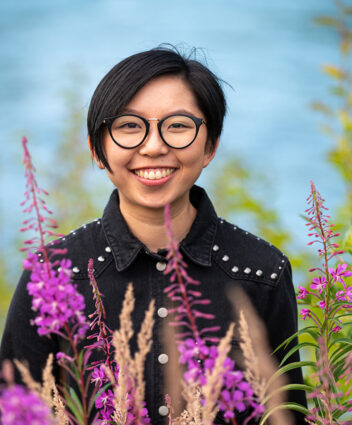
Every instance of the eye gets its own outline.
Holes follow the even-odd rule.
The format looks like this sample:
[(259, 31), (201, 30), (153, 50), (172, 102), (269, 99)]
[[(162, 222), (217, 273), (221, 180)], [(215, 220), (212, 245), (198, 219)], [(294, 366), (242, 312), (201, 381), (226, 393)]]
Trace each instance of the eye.
[(187, 126), (185, 124), (181, 123), (173, 123), (168, 127), (171, 128), (179, 129), (182, 128), (187, 128)]
[(115, 132), (132, 133), (139, 132), (140, 130), (145, 128), (145, 125), (141, 119), (137, 117), (131, 116), (122, 116), (115, 119), (112, 126), (112, 131)]
[(140, 128), (140, 127), (137, 123), (133, 122), (129, 122), (119, 125), (119, 128), (133, 129)]

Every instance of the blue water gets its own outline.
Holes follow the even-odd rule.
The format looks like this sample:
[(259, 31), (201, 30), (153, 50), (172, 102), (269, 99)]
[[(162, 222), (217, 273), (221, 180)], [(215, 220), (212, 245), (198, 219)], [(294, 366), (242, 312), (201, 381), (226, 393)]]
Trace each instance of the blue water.
[[(82, 109), (86, 111), (94, 88), (106, 72), (116, 63), (127, 55), (167, 42), (203, 48), (210, 68), (234, 88), (225, 86), (229, 107), (220, 149), (215, 160), (218, 166), (229, 154), (240, 158), (254, 170), (266, 174), (270, 183), (269, 200), (279, 212), (284, 223), (299, 235), (304, 235), (304, 227), (299, 215), (306, 208), (304, 203), (312, 178), (332, 208), (339, 203), (343, 195), (343, 189), (340, 179), (324, 157), (331, 144), (318, 130), (320, 118), (310, 110), (309, 103), (315, 99), (325, 99), (328, 95), (328, 79), (319, 71), (322, 63), (338, 61), (336, 50), (336, 35), (311, 23), (314, 16), (335, 12), (333, 1), (324, 0), (288, 1), (235, 0), (199, 1), (173, 0), (83, 0), (52, 2), (45, 0), (17, 0), (0, 3), (0, 130), (1, 152), (0, 162), (2, 239), (3, 244), (12, 239), (21, 221), (18, 205), (22, 197), (24, 180), (22, 176), (20, 138), (25, 133), (30, 139), (32, 152), (39, 169), (45, 169), (46, 160), (55, 163), (52, 150), (65, 126), (65, 104), (61, 92), (71, 83), (70, 70), (74, 68), (83, 75), (81, 82), (83, 88)], [(201, 177), (201, 184), (207, 185), (206, 177)], [(82, 145), (86, 142), (82, 131)]]

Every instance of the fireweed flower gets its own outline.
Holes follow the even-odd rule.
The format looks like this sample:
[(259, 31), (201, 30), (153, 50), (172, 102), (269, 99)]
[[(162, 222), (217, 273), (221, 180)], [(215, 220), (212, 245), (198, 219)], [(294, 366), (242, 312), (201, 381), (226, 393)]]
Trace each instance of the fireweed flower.
[[(184, 376), (185, 381), (189, 383), (196, 383), (201, 387), (207, 383), (207, 372), (212, 373), (216, 360), (219, 355), (217, 346), (213, 344), (220, 340), (216, 337), (207, 335), (219, 330), (220, 326), (210, 326), (199, 330), (197, 326), (197, 318), (212, 320), (216, 317), (199, 309), (203, 306), (210, 304), (210, 300), (202, 298), (202, 294), (199, 289), (200, 283), (189, 276), (186, 270), (186, 265), (178, 248), (178, 244), (173, 235), (171, 228), (170, 206), (166, 204), (165, 211), (165, 224), (168, 241), (168, 252), (166, 258), (168, 262), (164, 274), (169, 274), (171, 284), (164, 291), (176, 307), (169, 309), (169, 313), (175, 313), (175, 320), (169, 324), (185, 329), (183, 333), (177, 334), (178, 340), (178, 347), (180, 354), (180, 363), (186, 365)], [(235, 370), (235, 362), (227, 356), (223, 364), (222, 389), (218, 403), (219, 409), (224, 412), (225, 418), (235, 423), (235, 410), (241, 412), (248, 408), (252, 409), (248, 419), (259, 418), (265, 409), (257, 401), (249, 383), (244, 381), (242, 372)]]
[(309, 287), (313, 290), (318, 290), (319, 294), (323, 293), (322, 292), (325, 288), (327, 284), (326, 278), (324, 276), (320, 276), (313, 279), (313, 283)]
[(52, 333), (60, 333), (65, 325), (69, 323), (71, 324), (75, 340), (78, 341), (84, 337), (88, 328), (84, 314), (84, 310), (85, 306), (83, 297), (70, 282), (71, 272), (71, 261), (63, 258), (59, 263), (59, 268), (55, 270), (46, 264), (40, 261), (39, 257), (35, 254), (31, 254), (29, 259), (25, 260), (23, 266), (31, 270), (30, 280), (27, 285), (28, 292), (32, 297), (32, 309), (37, 312), (36, 317), (32, 323), (38, 326), (38, 333), (41, 335), (48, 335)]
[(298, 286), (298, 294), (297, 299), (305, 299), (309, 294), (310, 293), (306, 290), (307, 289), (301, 286)]
[[(350, 351), (350, 342), (348, 337), (336, 338), (335, 334), (341, 332), (347, 323), (343, 318), (350, 314), (348, 310), (352, 308), (352, 287), (346, 285), (346, 279), (352, 276), (352, 272), (348, 270), (348, 265), (344, 263), (339, 263), (334, 267), (329, 267), (329, 261), (344, 251), (337, 251), (338, 245), (331, 240), (339, 234), (332, 231), (334, 225), (329, 222), (329, 217), (326, 213), (327, 209), (324, 205), (324, 201), (312, 182), (311, 185), (311, 192), (308, 198), (309, 207), (306, 211), (308, 215), (308, 223), (310, 234), (314, 239), (310, 244), (315, 243), (319, 245), (318, 254), (322, 261), (321, 267), (315, 267), (309, 271), (320, 271), (320, 276), (314, 278), (310, 286), (311, 292), (306, 291), (300, 286), (297, 297), (304, 300), (306, 292), (319, 299), (314, 303), (310, 300), (308, 308), (301, 309), (300, 313), (303, 319), (308, 318), (314, 322), (316, 326), (314, 330), (315, 348), (316, 369), (312, 376), (314, 386), (307, 397), (314, 400), (305, 421), (314, 424), (338, 424), (342, 425), (352, 423), (343, 419), (343, 414), (351, 410), (351, 390), (349, 389), (350, 359), (345, 357)], [(335, 375), (335, 370), (342, 370), (339, 377)], [(340, 380), (345, 380), (346, 385), (342, 386)], [(336, 350), (336, 343), (340, 344)], [(318, 308), (322, 310), (316, 313)], [(345, 366), (341, 363), (345, 360)]]
[(329, 268), (328, 270), (333, 279), (335, 284), (337, 284), (339, 282), (343, 284), (345, 287), (345, 282), (343, 278), (345, 278), (351, 276), (352, 276), (352, 272), (348, 271), (347, 269), (348, 265), (344, 263), (345, 264), (338, 264), (336, 268), (337, 269)]
[(52, 418), (50, 409), (35, 393), (30, 391), (19, 385), (14, 385), (14, 386), (4, 389), (0, 396), (0, 401), (1, 423), (4, 425), (53, 425), (54, 423)]
[(310, 313), (311, 313), (309, 309), (307, 309), (303, 308), (302, 310), (301, 308), (300, 314), (302, 315), (302, 319), (304, 320), (308, 317), (310, 317)]

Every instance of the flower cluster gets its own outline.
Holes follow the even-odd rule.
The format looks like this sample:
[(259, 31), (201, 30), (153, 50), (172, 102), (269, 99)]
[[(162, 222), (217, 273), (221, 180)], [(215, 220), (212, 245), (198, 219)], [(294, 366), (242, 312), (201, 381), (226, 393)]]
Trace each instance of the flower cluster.
[(66, 324), (71, 324), (73, 334), (76, 342), (84, 337), (88, 328), (84, 312), (85, 305), (83, 296), (77, 290), (75, 286), (70, 283), (71, 271), (71, 261), (67, 259), (62, 259), (59, 263), (58, 269), (52, 269), (51, 263), (47, 264), (40, 261), (38, 255), (29, 252), (27, 258), (23, 263), (24, 268), (31, 271), (30, 280), (27, 285), (28, 294), (32, 296), (32, 309), (37, 312), (36, 317), (33, 322), (38, 328), (39, 335), (47, 335), (51, 333), (62, 334), (62, 330)]
[(32, 425), (53, 425), (53, 421), (49, 407), (33, 392), (28, 390), (22, 386), (18, 385), (14, 385), (14, 386), (4, 389), (1, 394), (0, 401), (0, 409), (1, 415), (0, 420), (3, 425), (17, 425), (21, 424)]

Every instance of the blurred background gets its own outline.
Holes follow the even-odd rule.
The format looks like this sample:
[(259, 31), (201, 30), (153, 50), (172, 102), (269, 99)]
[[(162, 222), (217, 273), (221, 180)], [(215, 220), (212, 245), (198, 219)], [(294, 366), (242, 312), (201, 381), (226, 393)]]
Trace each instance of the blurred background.
[(199, 181), (210, 193), (219, 214), (276, 244), (290, 256), (295, 270), (295, 284), (304, 284), (304, 270), (311, 266), (313, 251), (305, 248), (307, 241), (303, 215), (311, 179), (323, 195), (340, 228), (348, 250), (352, 195), (351, 80), (350, 73), (351, 5), (330, 0), (311, 0), (294, 2), (247, 0), (173, 0), (85, 0), (50, 2), (43, 0), (18, 0), (0, 2), (0, 141), (1, 220), (0, 335), (10, 298), (21, 272), (22, 254), (17, 252), (23, 238), (18, 232), (22, 220), (20, 206), (25, 184), (22, 166), (21, 136), (26, 135), (36, 168), (39, 184), (50, 192), (49, 205), (60, 225), (60, 231), (67, 232), (100, 215), (112, 188), (106, 176), (91, 163), (86, 143), (85, 120), (90, 99), (97, 84), (113, 65), (128, 55), (166, 43), (174, 44), (186, 53), (197, 46), (196, 56), (223, 80), (229, 106), (220, 148), (215, 159)]

